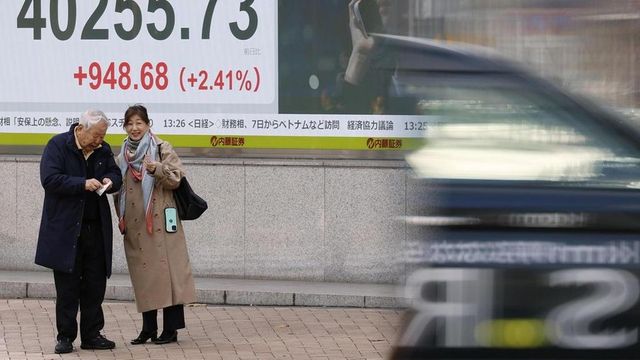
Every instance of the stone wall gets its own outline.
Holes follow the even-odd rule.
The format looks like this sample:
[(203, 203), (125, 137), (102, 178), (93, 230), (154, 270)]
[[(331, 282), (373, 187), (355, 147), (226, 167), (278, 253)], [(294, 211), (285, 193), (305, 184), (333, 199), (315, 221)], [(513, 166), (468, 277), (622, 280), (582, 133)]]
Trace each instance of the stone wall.
[[(279, 160), (203, 159), (185, 158), (184, 162), (193, 188), (209, 202), (209, 209), (200, 219), (184, 223), (194, 273), (198, 276), (255, 279), (306, 280), (317, 281), (371, 283), (395, 283), (405, 278), (400, 254), (406, 240), (406, 228), (401, 218), (406, 212), (408, 200), (407, 184), (411, 181), (404, 161), (340, 160), (323, 161), (303, 160)], [(46, 270), (33, 263), (44, 193), (39, 180), (39, 156), (8, 156), (0, 156), (0, 169), (5, 176), (0, 198), (0, 270)], [(127, 273), (127, 267), (114, 213), (114, 273)]]

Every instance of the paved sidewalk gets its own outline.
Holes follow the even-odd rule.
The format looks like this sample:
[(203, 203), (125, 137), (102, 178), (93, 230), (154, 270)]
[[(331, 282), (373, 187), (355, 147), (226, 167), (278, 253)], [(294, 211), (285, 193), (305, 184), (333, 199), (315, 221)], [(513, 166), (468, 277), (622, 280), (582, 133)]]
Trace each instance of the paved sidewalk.
[(57, 355), (53, 353), (55, 334), (55, 305), (53, 300), (23, 299), (0, 300), (0, 359), (23, 360), (54, 359), (232, 359), (291, 359), (296, 360), (384, 359), (395, 339), (402, 310), (386, 309), (295, 307), (270, 307), (211, 305), (186, 306), (185, 312), (187, 327), (179, 332), (178, 343), (163, 345), (148, 344), (134, 346), (129, 344), (129, 340), (137, 336), (141, 325), (141, 318), (132, 302), (105, 302), (105, 335), (117, 343), (114, 350), (91, 351), (79, 349), (79, 340), (74, 341), (75, 351), (69, 354)]

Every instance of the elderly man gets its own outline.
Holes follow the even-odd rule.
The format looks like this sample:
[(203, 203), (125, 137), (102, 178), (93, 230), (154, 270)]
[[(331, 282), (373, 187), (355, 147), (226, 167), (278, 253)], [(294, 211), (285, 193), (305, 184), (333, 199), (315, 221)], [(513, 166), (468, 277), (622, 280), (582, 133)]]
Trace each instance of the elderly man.
[(99, 333), (105, 324), (102, 307), (106, 286), (106, 280), (111, 274), (112, 246), (112, 225), (110, 207), (106, 196), (102, 195), (105, 191), (109, 193), (117, 192), (122, 185), (122, 178), (110, 146), (103, 140), (109, 126), (109, 120), (102, 111), (88, 111), (83, 113), (78, 124), (73, 124), (68, 132), (54, 136), (45, 147), (40, 164), (40, 176), (45, 195), (35, 260), (36, 264), (53, 269), (56, 292), (56, 311), (57, 341), (55, 352), (59, 354), (73, 351), (73, 342), (78, 333), (77, 314), (80, 305), (80, 323), (81, 349), (112, 349), (116, 344)]

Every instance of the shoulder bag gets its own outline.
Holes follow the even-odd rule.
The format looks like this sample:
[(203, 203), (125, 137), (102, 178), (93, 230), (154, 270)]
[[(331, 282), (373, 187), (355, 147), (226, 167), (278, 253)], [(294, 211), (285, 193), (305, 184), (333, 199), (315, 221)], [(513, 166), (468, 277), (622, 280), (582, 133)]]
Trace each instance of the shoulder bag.
[[(194, 220), (198, 218), (207, 210), (208, 206), (207, 202), (195, 193), (191, 187), (185, 176), (183, 176), (180, 181), (178, 188), (173, 190), (173, 194), (179, 218), (182, 220)], [(162, 158), (160, 144), (158, 144), (158, 152), (161, 162)]]

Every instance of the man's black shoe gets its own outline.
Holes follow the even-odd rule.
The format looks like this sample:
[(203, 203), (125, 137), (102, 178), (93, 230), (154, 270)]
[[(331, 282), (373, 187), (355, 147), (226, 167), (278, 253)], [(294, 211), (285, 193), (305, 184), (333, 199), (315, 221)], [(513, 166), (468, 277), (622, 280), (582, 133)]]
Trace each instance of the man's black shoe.
[(73, 347), (72, 342), (70, 339), (66, 338), (62, 338), (57, 340), (57, 343), (55, 347), (55, 353), (58, 354), (69, 353), (73, 351)]
[(95, 338), (81, 341), (81, 348), (83, 349), (106, 350), (115, 348), (115, 343), (109, 340), (99, 333)]

